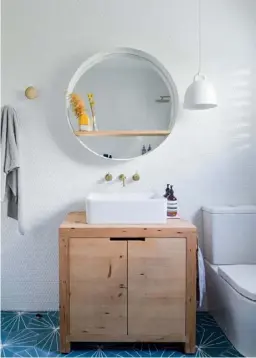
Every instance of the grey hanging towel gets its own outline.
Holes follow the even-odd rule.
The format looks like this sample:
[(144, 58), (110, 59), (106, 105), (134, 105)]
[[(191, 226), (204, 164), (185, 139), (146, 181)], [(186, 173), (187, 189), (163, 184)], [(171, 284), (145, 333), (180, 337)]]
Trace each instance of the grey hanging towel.
[(17, 115), (15, 109), (10, 106), (3, 106), (1, 113), (1, 152), (2, 166), (1, 170), (2, 180), (2, 187), (1, 200), (7, 198), (8, 204), (7, 215), (12, 218), (18, 220), (19, 212), (18, 214), (19, 191), (18, 179), (19, 173), (19, 162), (18, 139), (18, 122)]

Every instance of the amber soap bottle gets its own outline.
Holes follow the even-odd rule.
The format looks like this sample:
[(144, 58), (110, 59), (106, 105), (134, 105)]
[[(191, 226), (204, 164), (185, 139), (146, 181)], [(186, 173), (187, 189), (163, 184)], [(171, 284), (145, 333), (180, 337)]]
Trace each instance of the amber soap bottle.
[(173, 185), (171, 185), (169, 189), (169, 192), (167, 198), (167, 216), (170, 217), (175, 217), (177, 214), (178, 209), (177, 204), (177, 199), (174, 194)]

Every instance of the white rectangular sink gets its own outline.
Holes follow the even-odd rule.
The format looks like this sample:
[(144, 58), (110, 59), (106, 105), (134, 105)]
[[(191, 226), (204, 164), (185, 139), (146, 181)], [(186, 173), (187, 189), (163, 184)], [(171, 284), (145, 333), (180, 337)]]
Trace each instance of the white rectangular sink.
[(91, 193), (86, 199), (86, 218), (88, 224), (126, 224), (130, 225), (137, 224), (163, 224), (167, 222), (167, 202), (165, 198), (157, 195), (152, 192), (136, 193), (122, 192), (120, 193)]

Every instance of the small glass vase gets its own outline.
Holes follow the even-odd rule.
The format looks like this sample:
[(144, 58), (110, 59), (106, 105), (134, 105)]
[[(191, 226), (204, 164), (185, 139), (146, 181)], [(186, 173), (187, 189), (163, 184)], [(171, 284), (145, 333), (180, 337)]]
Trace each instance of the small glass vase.
[(92, 118), (92, 130), (94, 131), (98, 131), (97, 125), (96, 122), (96, 118), (94, 115)]

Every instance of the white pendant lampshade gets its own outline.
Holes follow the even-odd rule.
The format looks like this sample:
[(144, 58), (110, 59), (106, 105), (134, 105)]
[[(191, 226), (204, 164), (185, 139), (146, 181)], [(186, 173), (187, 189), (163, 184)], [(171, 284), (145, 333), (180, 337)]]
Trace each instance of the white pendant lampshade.
[(197, 74), (194, 78), (192, 83), (186, 91), (185, 95), (184, 104), (184, 108), (193, 110), (197, 110), (208, 109), (213, 108), (217, 106), (217, 98), (215, 90), (211, 82), (207, 80), (205, 76), (201, 74)]
[(206, 76), (201, 73), (201, 7), (200, 0), (198, 0), (198, 63), (199, 61), (198, 67), (198, 71), (194, 78), (192, 83), (186, 91), (184, 101), (184, 108), (192, 110), (197, 110), (208, 109), (213, 108), (217, 106), (217, 98), (215, 90), (212, 84), (206, 77)]

